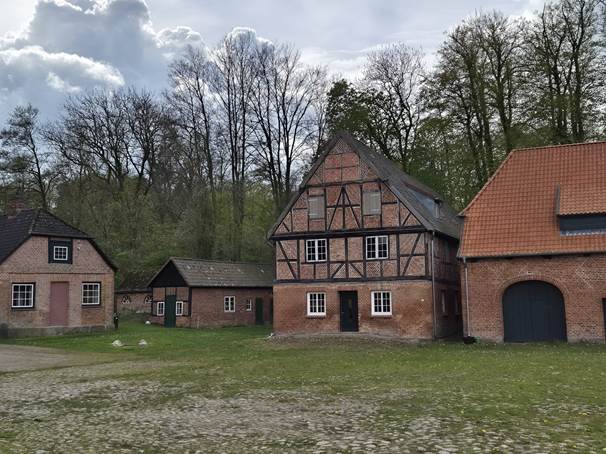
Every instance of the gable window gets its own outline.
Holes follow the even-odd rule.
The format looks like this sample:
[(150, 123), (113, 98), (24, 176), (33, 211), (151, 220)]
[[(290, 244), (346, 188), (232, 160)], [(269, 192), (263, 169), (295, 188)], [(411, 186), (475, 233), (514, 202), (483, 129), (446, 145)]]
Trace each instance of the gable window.
[(307, 262), (322, 262), (326, 261), (327, 257), (327, 246), (326, 239), (316, 239), (314, 240), (306, 240), (306, 254)]
[(385, 291), (374, 291), (371, 293), (372, 307), (372, 315), (392, 315), (391, 296), (391, 292)]
[(389, 253), (388, 249), (388, 236), (370, 236), (366, 238), (366, 259), (371, 260), (380, 259), (384, 259), (388, 258)]
[(326, 315), (326, 293), (307, 293), (307, 316), (322, 316)]
[(184, 302), (182, 301), (176, 301), (175, 312), (177, 317), (178, 316), (182, 316), (183, 314)]
[(49, 263), (72, 263), (72, 244), (71, 240), (57, 240), (49, 239), (48, 244), (48, 259)]
[(157, 316), (164, 316), (164, 313), (165, 303), (162, 301), (158, 302), (157, 303), (157, 312), (156, 310)]
[(309, 198), (309, 219), (324, 219), (325, 205), (324, 196), (313, 196)]
[(250, 298), (246, 300), (246, 311), (252, 311), (252, 298), (251, 300)]
[(82, 287), (81, 304), (85, 306), (100, 305), (101, 301), (100, 299), (101, 293), (101, 283), (82, 283)]
[(368, 191), (363, 193), (363, 215), (374, 215), (381, 214), (381, 193), (378, 191)]
[(34, 306), (35, 285), (32, 283), (25, 284), (12, 284), (12, 301), (11, 308), (33, 308)]
[(235, 312), (235, 296), (225, 296), (224, 299), (224, 312)]

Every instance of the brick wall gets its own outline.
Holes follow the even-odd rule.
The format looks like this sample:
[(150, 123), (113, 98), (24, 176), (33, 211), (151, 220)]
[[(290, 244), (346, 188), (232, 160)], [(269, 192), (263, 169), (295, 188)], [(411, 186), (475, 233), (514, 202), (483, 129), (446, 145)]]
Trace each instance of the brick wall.
[(542, 257), (502, 259), (484, 259), (468, 263), (469, 312), (466, 308), (465, 279), (464, 267), (461, 271), (463, 306), (465, 332), (486, 340), (502, 342), (504, 333), (502, 307), (502, 296), (506, 289), (514, 283), (527, 280), (540, 280), (554, 285), (562, 292), (565, 302), (567, 336), (569, 341), (603, 341), (605, 336), (602, 298), (606, 298), (606, 255), (591, 255), (589, 256), (566, 256), (547, 258)]
[[(103, 328), (111, 326), (114, 307), (114, 273), (88, 240), (77, 239), (73, 241), (73, 264), (48, 263), (48, 237), (31, 237), (0, 266), (0, 328), (9, 335), (32, 334), (43, 334), (47, 331), (58, 332), (81, 328)], [(56, 328), (48, 329), (49, 304), (51, 282), (67, 282), (69, 287), (68, 323), (64, 330)], [(11, 310), (12, 283), (27, 283), (35, 283), (35, 307), (31, 309)], [(86, 306), (81, 305), (81, 282), (101, 282), (101, 306)]]
[(127, 292), (129, 291), (121, 291), (115, 293), (115, 302), (117, 309), (120, 314), (137, 313), (142, 313), (151, 314), (151, 304), (145, 301), (147, 297), (151, 298), (151, 292), (135, 291)]
[[(191, 316), (187, 316), (187, 308), (184, 316), (177, 316), (177, 326), (194, 328), (243, 325), (255, 325), (255, 304), (256, 298), (263, 298), (264, 323), (269, 323), (271, 319), (271, 310), (272, 288), (261, 289), (257, 288), (249, 289), (193, 288), (191, 294), (192, 301), (191, 306)], [(177, 300), (189, 301), (189, 289), (185, 288), (170, 289), (154, 288), (154, 305), (158, 301), (162, 301), (165, 294), (177, 294)], [(224, 296), (235, 296), (235, 312), (224, 312)], [(163, 317), (153, 316), (149, 319), (154, 323), (164, 324)], [(253, 303), (250, 311), (246, 310), (246, 299), (252, 299)]]
[[(431, 282), (426, 280), (419, 281), (397, 281), (354, 283), (280, 284), (274, 285), (274, 330), (277, 334), (312, 333), (336, 333), (340, 331), (339, 291), (358, 291), (359, 331), (364, 333), (394, 336), (413, 339), (432, 339), (432, 311)], [(392, 291), (392, 316), (371, 316), (371, 291), (377, 290)], [(307, 315), (307, 292), (326, 292), (326, 317), (320, 317)]]

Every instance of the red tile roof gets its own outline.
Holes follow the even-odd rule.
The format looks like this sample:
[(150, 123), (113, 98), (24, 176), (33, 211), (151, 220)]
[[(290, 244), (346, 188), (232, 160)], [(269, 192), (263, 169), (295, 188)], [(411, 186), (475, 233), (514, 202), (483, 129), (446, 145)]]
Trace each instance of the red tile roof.
[(606, 142), (543, 147), (513, 151), (462, 213), (465, 219), (459, 254), (463, 257), (503, 256), (606, 251), (606, 233), (579, 235), (561, 235), (558, 223), (558, 214), (565, 215), (606, 213)]

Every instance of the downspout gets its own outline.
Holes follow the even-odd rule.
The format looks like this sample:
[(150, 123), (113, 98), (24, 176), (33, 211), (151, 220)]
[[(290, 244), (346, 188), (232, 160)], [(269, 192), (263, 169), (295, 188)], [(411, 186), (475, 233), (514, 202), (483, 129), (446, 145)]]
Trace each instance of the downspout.
[(469, 301), (469, 296), (468, 273), (468, 267), (466, 257), (463, 257), (464, 270), (465, 288), (465, 303), (466, 321), (467, 319), (466, 328), (466, 336), (470, 336), (471, 334), (470, 318)]
[(435, 300), (436, 302), (435, 293), (435, 264), (434, 245), (434, 241), (435, 233), (436, 232), (432, 231), (431, 246), (431, 277), (432, 299), (432, 314), (433, 320), (432, 333), (434, 341), (437, 337), (437, 326), (436, 315)]

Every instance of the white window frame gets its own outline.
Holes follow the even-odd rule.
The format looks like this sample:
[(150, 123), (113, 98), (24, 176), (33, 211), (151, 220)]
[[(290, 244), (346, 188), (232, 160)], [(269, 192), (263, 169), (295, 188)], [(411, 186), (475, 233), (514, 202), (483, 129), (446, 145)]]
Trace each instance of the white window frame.
[[(53, 245), (53, 260), (56, 261), (60, 261), (67, 262), (69, 259), (69, 247), (67, 246), (63, 246), (59, 245), (59, 246), (55, 245), (54, 247)], [(64, 257), (58, 257), (57, 254), (58, 251), (64, 251), (65, 255)]]
[[(365, 237), (365, 245), (364, 243), (365, 250), (366, 260), (384, 260), (389, 258), (389, 235), (379, 235), (377, 236), (369, 236)], [(383, 239), (385, 243), (385, 248), (384, 255), (380, 255), (380, 248), (379, 246)], [(374, 243), (374, 253), (369, 247), (369, 243)]]
[(165, 314), (165, 302), (163, 301), (159, 301), (155, 304), (157, 304), (156, 311), (156, 315), (159, 316), (164, 316)]
[(229, 313), (234, 313), (235, 311), (235, 296), (224, 296), (224, 312)]
[(176, 316), (183, 316), (184, 306), (184, 301), (176, 301), (175, 306), (175, 312)]
[(248, 298), (247, 300), (246, 298), (246, 311), (252, 311), (252, 308), (253, 302), (252, 298)]
[[(377, 191), (363, 191), (363, 215), (377, 215), (381, 214), (382, 205), (381, 202), (381, 193), (378, 189)], [(371, 211), (372, 205), (368, 203), (370, 198), (375, 196), (379, 197), (378, 198), (378, 205), (375, 209)], [(366, 201), (365, 199), (366, 196)]]
[[(391, 316), (393, 309), (393, 304), (391, 291), (371, 291), (371, 315), (375, 316)], [(386, 294), (388, 295), (389, 311), (384, 310), (385, 303), (384, 299)], [(381, 299), (380, 304), (380, 310), (378, 311), (376, 310), (375, 303), (378, 296)]]
[[(323, 195), (317, 195), (315, 196), (309, 196), (308, 201), (308, 215), (310, 219), (324, 219), (325, 217), (325, 199)], [(312, 213), (312, 199), (315, 200), (322, 200), (321, 206), (318, 208), (320, 209), (319, 213), (315, 214)]]
[[(81, 306), (101, 306), (101, 284), (97, 282), (83, 282), (81, 285)], [(93, 291), (90, 289), (85, 290), (85, 286), (91, 286), (96, 287), (96, 294), (90, 295), (85, 295), (86, 291), (87, 292)], [(96, 296), (96, 301), (91, 303), (92, 302), (84, 302), (93, 297)]]
[[(320, 238), (322, 239), (309, 239), (305, 241), (305, 254), (306, 262), (313, 263), (326, 262), (328, 254), (328, 244), (327, 239)], [(320, 244), (323, 243), (323, 258), (321, 258), (320, 249)], [(310, 250), (313, 252), (310, 254)]]
[[(319, 317), (326, 316), (326, 292), (307, 292), (307, 315), (313, 317)], [(320, 301), (319, 302), (318, 297), (321, 297), (322, 301), (321, 302), (323, 307), (323, 311), (318, 310)], [(315, 302), (316, 310), (312, 312), (312, 301), (315, 297)]]
[[(31, 283), (13, 283), (11, 289), (11, 308), (16, 309), (29, 309), (34, 307), (35, 301), (35, 284)], [(18, 289), (17, 292), (19, 294), (19, 298), (15, 299), (15, 287), (23, 287), (23, 289)], [(25, 297), (25, 299), (21, 298), (21, 295), (24, 291), (26, 296), (29, 292), (29, 303)], [(23, 304), (15, 305), (16, 301), (24, 301), (28, 304)]]

